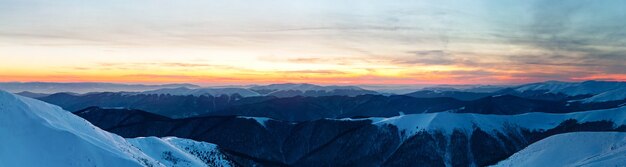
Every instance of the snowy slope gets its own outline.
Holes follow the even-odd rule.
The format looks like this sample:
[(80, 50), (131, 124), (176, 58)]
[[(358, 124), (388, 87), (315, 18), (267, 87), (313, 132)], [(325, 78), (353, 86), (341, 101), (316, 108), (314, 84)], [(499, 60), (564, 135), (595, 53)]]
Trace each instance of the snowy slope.
[[(145, 138), (131, 139), (130, 144), (126, 139), (99, 129), (83, 119), (59, 107), (36, 100), (0, 91), (0, 166), (172, 166), (170, 162), (161, 155), (154, 154), (155, 151), (168, 151), (173, 153), (182, 160), (190, 162), (189, 166), (206, 166), (205, 162), (211, 162), (210, 166), (229, 166), (228, 161), (224, 160), (224, 156), (217, 150), (215, 145), (176, 138), (166, 138), (162, 139), (152, 138)], [(133, 145), (137, 145), (141, 150)]]
[(236, 117), (239, 118), (251, 119), (255, 120), (259, 125), (263, 125), (261, 126), (266, 127), (266, 125), (269, 120), (273, 120), (271, 118), (261, 117), (251, 117), (241, 116)]
[(190, 89), (185, 87), (182, 87), (178, 88), (169, 88), (146, 91), (138, 93), (136, 94), (158, 94), (181, 95), (188, 95), (199, 96), (203, 95), (216, 96), (226, 95), (230, 96), (231, 95), (238, 94), (244, 97), (259, 96), (259, 94), (253, 91), (247, 89), (239, 88), (206, 88)]
[(546, 81), (548, 82), (535, 83), (524, 85), (521, 86), (515, 89), (516, 90), (522, 92), (527, 91), (531, 91), (544, 90), (550, 93), (564, 93), (570, 95), (576, 95), (594, 93), (595, 91), (588, 90), (584, 91), (581, 90), (577, 91), (572, 91), (573, 88), (579, 86), (579, 83), (570, 82), (550, 81)]
[(573, 82), (548, 81), (548, 82), (535, 83), (531, 84), (523, 85), (515, 89), (518, 91), (545, 90), (550, 93), (561, 93), (569, 95), (599, 94), (600, 93), (626, 87), (626, 82), (595, 81)]
[(589, 103), (594, 102), (603, 102), (610, 101), (621, 100), (626, 99), (626, 87), (622, 88), (616, 89), (613, 90), (601, 93), (589, 98), (583, 100), (583, 102)]
[(614, 132), (576, 132), (574, 133), (569, 133), (552, 136), (537, 142), (518, 152), (507, 159), (494, 166), (624, 166), (626, 163), (626, 133)]
[(515, 90), (520, 92), (531, 91), (544, 91), (547, 93), (553, 93), (557, 94), (560, 93), (572, 96), (581, 95), (594, 95), (593, 97), (589, 98), (583, 100), (583, 102), (600, 102), (616, 100), (621, 100), (626, 99), (626, 82), (595, 81), (575, 82), (569, 82), (550, 81), (546, 82), (536, 83), (519, 86)]
[(161, 166), (163, 165), (149, 157), (128, 143), (124, 138), (104, 131), (92, 125), (88, 122), (56, 106), (32, 99), (11, 94), (0, 90), (0, 137), (0, 161), (3, 166), (137, 166), (148, 165)]
[(197, 142), (192, 140), (173, 137), (160, 138), (152, 137), (139, 137), (141, 138), (128, 139), (129, 142), (150, 156), (169, 167), (182, 167), (187, 166), (192, 167), (211, 166), (228, 167), (232, 165), (220, 151), (218, 150), (216, 145), (203, 142)]
[(541, 113), (529, 113), (517, 115), (489, 115), (462, 113), (464, 114), (443, 112), (437, 113), (417, 114), (405, 115), (387, 118), (365, 118), (372, 120), (374, 124), (381, 125), (392, 125), (396, 126), (400, 129), (405, 130), (410, 134), (415, 134), (422, 130), (430, 131), (437, 130), (447, 133), (451, 133), (454, 129), (469, 131), (475, 127), (480, 127), (483, 131), (490, 132), (496, 131), (503, 132), (507, 131), (505, 126), (515, 126), (533, 130), (548, 129), (554, 128), (564, 121), (570, 119), (574, 119), (580, 122), (602, 121), (602, 120), (614, 122), (617, 126), (626, 124), (626, 107), (609, 109), (561, 114)]

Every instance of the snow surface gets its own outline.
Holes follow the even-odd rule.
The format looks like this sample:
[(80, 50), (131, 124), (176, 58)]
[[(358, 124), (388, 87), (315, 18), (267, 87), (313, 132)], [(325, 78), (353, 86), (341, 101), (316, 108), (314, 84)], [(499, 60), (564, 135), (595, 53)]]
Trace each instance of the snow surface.
[(271, 120), (270, 118), (260, 117), (250, 117), (242, 116), (238, 116), (238, 118), (251, 119), (255, 120), (258, 123), (264, 127), (266, 127), (266, 125), (267, 121)]
[(589, 98), (583, 100), (583, 102), (587, 103), (596, 102), (603, 102), (610, 101), (621, 100), (626, 99), (626, 86), (625, 88), (621, 88), (605, 92), (601, 93)]
[(573, 92), (575, 91), (565, 91), (567, 90), (576, 87), (580, 85), (579, 83), (569, 82), (551, 81), (547, 81), (549, 82), (536, 83), (524, 85), (515, 89), (516, 90), (522, 92), (527, 91), (542, 90), (546, 90), (550, 93), (564, 93), (569, 95), (573, 95), (588, 94), (595, 92), (596, 91), (584, 91), (580, 90)]
[[(204, 160), (214, 160), (212, 166), (229, 166), (221, 153), (217, 152), (214, 145), (184, 139), (168, 138), (157, 140), (153, 138), (132, 139), (133, 144), (142, 146), (141, 150), (149, 150), (144, 153), (139, 149), (122, 137), (109, 133), (94, 126), (87, 121), (56, 106), (30, 98), (14, 95), (0, 90), (0, 166), (138, 166), (172, 166), (170, 161), (164, 160), (162, 156), (156, 156), (153, 150), (169, 150), (177, 156), (182, 155), (190, 162), (191, 166), (197, 166), (197, 164), (203, 164)], [(190, 150), (183, 154), (179, 150)], [(198, 153), (213, 153), (211, 154), (196, 154)]]
[(499, 162), (496, 166), (586, 166), (626, 166), (626, 133), (622, 132), (576, 132), (570, 133), (555, 135), (539, 141), (516, 153), (506, 160)]
[(547, 82), (537, 83), (523, 85), (514, 89), (519, 92), (530, 91), (545, 91), (548, 93), (560, 93), (572, 96), (581, 95), (595, 95), (591, 98), (583, 99), (582, 101), (587, 103), (594, 102), (600, 102), (626, 99), (626, 82), (593, 81), (588, 81), (576, 83), (577, 82), (568, 82), (551, 81)]
[(213, 166), (230, 167), (232, 165), (217, 148), (217, 146), (213, 144), (203, 142), (199, 142), (187, 139), (183, 139), (174, 137), (159, 138), (155, 137), (139, 137), (141, 138), (127, 139), (131, 144), (143, 151), (143, 152), (169, 167), (190, 167)]
[(145, 165), (162, 166), (162, 164), (149, 157), (127, 142), (124, 138), (104, 131), (94, 126), (81, 118), (63, 110), (59, 107), (36, 100), (11, 94), (0, 90), (0, 137), (0, 161), (3, 166), (141, 166)]
[(373, 121), (373, 124), (380, 125), (392, 125), (396, 126), (401, 130), (405, 130), (409, 136), (423, 130), (429, 131), (436, 130), (451, 134), (453, 130), (470, 131), (476, 126), (486, 132), (506, 132), (506, 128), (515, 126), (532, 130), (544, 130), (554, 128), (564, 121), (570, 119), (574, 119), (579, 122), (606, 121), (611, 121), (618, 126), (626, 124), (626, 107), (618, 108), (560, 114), (548, 113), (529, 113), (517, 115), (491, 115), (464, 113), (453, 113), (443, 112), (437, 113), (415, 114), (405, 115), (387, 118), (365, 118)]
[(218, 150), (218, 146), (214, 144), (204, 142), (200, 142), (192, 140), (173, 137), (167, 137), (162, 139), (174, 145), (178, 148), (187, 152), (197, 157), (204, 162), (209, 166), (218, 167), (227, 167), (234, 166), (230, 161), (226, 160), (226, 156)]

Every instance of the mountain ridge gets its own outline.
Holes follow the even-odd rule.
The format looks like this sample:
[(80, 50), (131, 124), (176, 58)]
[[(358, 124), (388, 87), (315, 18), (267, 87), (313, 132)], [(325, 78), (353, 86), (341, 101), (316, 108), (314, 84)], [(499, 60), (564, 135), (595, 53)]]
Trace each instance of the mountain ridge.
[[(33, 99), (12, 94), (0, 90), (0, 133), (3, 137), (0, 140), (3, 146), (0, 150), (0, 164), (10, 166), (165, 166), (169, 160), (150, 156), (120, 136), (104, 131), (85, 120), (56, 106)], [(175, 155), (171, 158), (189, 161), (193, 160), (192, 153), (187, 151), (186, 155)], [(160, 148), (167, 151), (175, 151), (181, 148), (171, 149), (161, 146)], [(211, 147), (203, 150), (212, 149), (217, 155), (222, 153)], [(230, 163), (221, 160), (217, 163), (227, 165)], [(174, 139), (183, 142), (191, 142), (187, 139)], [(155, 140), (169, 140), (168, 138)], [(139, 141), (144, 139), (135, 139)]]
[[(530, 113), (514, 115), (493, 115), (462, 113), (443, 113), (411, 114), (386, 118), (382, 117), (364, 118), (325, 119), (310, 121), (292, 122), (256, 117), (218, 116), (196, 117), (192, 118), (149, 121), (137, 123), (121, 123), (106, 130), (110, 131), (126, 137), (149, 136), (177, 136), (217, 144), (224, 148), (227, 155), (239, 164), (246, 164), (313, 166), (327, 165), (336, 166), (354, 165), (369, 166), (401, 166), (419, 163), (435, 166), (453, 164), (464, 166), (473, 164), (478, 166), (491, 165), (505, 159), (532, 143), (556, 134), (581, 131), (611, 131), (626, 132), (626, 107), (612, 109), (555, 114), (549, 113)], [(94, 120), (94, 124), (100, 125), (107, 122)], [(454, 153), (468, 153), (450, 156)], [(85, 118), (89, 116), (79, 115)]]

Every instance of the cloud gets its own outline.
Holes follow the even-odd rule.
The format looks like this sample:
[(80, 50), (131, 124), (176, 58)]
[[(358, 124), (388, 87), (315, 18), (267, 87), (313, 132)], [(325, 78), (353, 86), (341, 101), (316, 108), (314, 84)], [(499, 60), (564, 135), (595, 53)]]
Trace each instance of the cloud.
[[(587, 0), (569, 1), (535, 0), (498, 2), (500, 6), (492, 6), (496, 2), (473, 3), (421, 2), (413, 1), (395, 2), (391, 5), (381, 1), (361, 2), (364, 6), (350, 4), (336, 5), (334, 1), (316, 2), (309, 5), (321, 5), (315, 8), (299, 4), (291, 6), (283, 2), (259, 3), (252, 5), (228, 4), (224, 8), (206, 1), (195, 5), (169, 2), (157, 3), (76, 3), (72, 1), (55, 2), (53, 6), (43, 11), (26, 4), (21, 12), (0, 11), (0, 18), (6, 26), (0, 26), (0, 45), (15, 49), (16, 55), (32, 54), (25, 50), (34, 45), (60, 45), (48, 55), (59, 54), (58, 50), (73, 51), (73, 45), (81, 46), (83, 60), (90, 61), (96, 56), (109, 55), (101, 50), (113, 48), (128, 55), (136, 54), (144, 56), (148, 61), (140, 63), (127, 63), (123, 57), (115, 60), (123, 63), (110, 63), (90, 64), (67, 67), (79, 72), (116, 70), (148, 73), (157, 69), (174, 73), (193, 71), (200, 73), (215, 69), (246, 75), (279, 73), (296, 78), (325, 75), (348, 75), (350, 71), (365, 71), (366, 75), (360, 78), (367, 82), (385, 79), (401, 82), (412, 82), (430, 79), (448, 79), (490, 82), (495, 79), (528, 80), (567, 79), (620, 76), (626, 73), (626, 21), (625, 1), (595, 1)], [(255, 59), (263, 62), (241, 61), (247, 64), (240, 64), (213, 54), (203, 54), (215, 52)], [(178, 58), (166, 57), (172, 62), (155, 62), (151, 54), (159, 50), (168, 50), (160, 56), (165, 57), (172, 53)], [(435, 71), (427, 68), (431, 66), (453, 69), (467, 69), (452, 71)], [(212, 61), (194, 61), (189, 59), (202, 56)], [(167, 79), (186, 79), (173, 76), (153, 76)], [(389, 72), (382, 74), (390, 76), (376, 76), (376, 70)], [(397, 73), (409, 73), (405, 76), (393, 76)], [(277, 54), (287, 56), (258, 56)], [(377, 6), (374, 8), (360, 8), (365, 6)], [(233, 78), (221, 78), (225, 80), (236, 80)]]
[(456, 62), (452, 56), (447, 51), (443, 50), (420, 50), (416, 51), (411, 51), (407, 52), (414, 55), (413, 56), (401, 59), (397, 59), (393, 60), (394, 63), (405, 64), (412, 64), (433, 65), (446, 65), (453, 64)]
[(207, 69), (235, 70), (244, 71), (249, 71), (249, 70), (232, 66), (224, 65), (220, 65), (204, 63), (194, 63), (172, 62), (155, 62), (151, 63), (97, 63), (94, 65), (89, 65), (69, 67), (73, 70), (84, 71), (97, 71), (120, 70), (146, 70), (150, 69), (173, 68), (178, 69), (183, 71), (187, 71)]
[(259, 58), (261, 59), (260, 60), (271, 62), (284, 62), (302, 64), (332, 64), (337, 65), (348, 66), (358, 64), (365, 64), (372, 63), (374, 60), (358, 57), (353, 56), (337, 57), (305, 57), (289, 58), (285, 58), (273, 56), (263, 56)]
[[(614, 1), (610, 3), (598, 1), (561, 1), (539, 0), (528, 8), (531, 17), (529, 22), (520, 24), (505, 32), (494, 33), (495, 37), (521, 49), (498, 56), (508, 61), (502, 62), (519, 71), (528, 68), (529, 72), (512, 75), (512, 77), (531, 78), (541, 78), (559, 80), (567, 80), (606, 73), (619, 74), (626, 74), (626, 70), (623, 66), (626, 62), (626, 22), (621, 21), (626, 16), (626, 12), (618, 5), (626, 5), (624, 1)], [(546, 73), (536, 73), (534, 69), (545, 69)]]
[(291, 71), (277, 71), (278, 73), (293, 74), (304, 74), (302, 75), (315, 74), (332, 75), (339, 75), (348, 74), (348, 73), (336, 70), (295, 70)]

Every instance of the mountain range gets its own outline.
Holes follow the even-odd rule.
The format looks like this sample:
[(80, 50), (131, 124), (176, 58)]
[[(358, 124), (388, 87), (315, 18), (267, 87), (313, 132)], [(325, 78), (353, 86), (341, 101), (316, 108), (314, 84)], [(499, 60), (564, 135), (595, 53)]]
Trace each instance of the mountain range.
[(40, 97), (55, 93), (84, 94), (114, 92), (123, 93), (131, 95), (172, 95), (183, 96), (187, 95), (200, 96), (239, 96), (243, 97), (264, 96), (272, 96), (280, 98), (301, 96), (308, 97), (333, 96), (348, 96), (352, 97), (362, 95), (404, 95), (421, 98), (444, 97), (449, 97), (461, 100), (474, 100), (488, 96), (508, 94), (529, 98), (537, 98), (543, 100), (553, 100), (576, 99), (587, 103), (613, 101), (626, 99), (625, 88), (626, 82), (600, 81), (570, 82), (551, 81), (535, 83), (514, 86), (464, 85), (438, 85), (434, 87), (426, 87), (414, 92), (403, 94), (380, 93), (375, 90), (369, 90), (354, 86), (324, 86), (302, 83), (298, 84), (292, 83), (264, 85), (221, 87), (200, 87), (196, 85), (188, 84), (142, 85), (135, 85), (104, 83), (41, 83), (37, 82), (23, 83), (14, 82), (0, 83), (0, 89), (24, 95), (30, 97)]
[[(241, 116), (264, 117), (288, 121), (301, 121), (328, 118), (379, 117), (396, 116), (406, 114), (442, 112), (493, 114), (501, 114), (506, 115), (536, 112), (559, 113), (614, 108), (626, 103), (626, 97), (613, 96), (609, 99), (604, 95), (621, 93), (619, 86), (626, 86), (620, 82), (605, 82), (592, 81), (579, 83), (570, 83), (562, 82), (557, 84), (550, 82), (524, 85), (516, 87), (506, 88), (491, 93), (479, 92), (471, 92), (432, 90), (423, 90), (404, 95), (381, 95), (376, 93), (351, 96), (347, 95), (315, 96), (296, 96), (279, 97), (268, 95), (262, 95), (262, 91), (255, 93), (249, 91), (254, 89), (233, 88), (229, 91), (220, 91), (216, 89), (190, 89), (186, 88), (166, 89), (138, 93), (118, 92), (111, 92), (80, 94), (59, 93), (36, 98), (46, 102), (60, 106), (69, 111), (75, 111), (94, 106), (108, 108), (125, 108), (142, 110), (172, 118), (184, 118), (198, 116), (226, 116), (230, 115)], [(609, 89), (592, 89), (594, 84), (605, 85), (619, 85)], [(298, 89), (320, 88), (314, 86), (297, 86)], [(220, 94), (213, 92), (246, 92), (248, 93)], [(582, 88), (574, 89), (567, 86), (571, 85)], [(271, 85), (273, 89), (284, 85)], [(546, 85), (540, 88), (536, 85)], [(242, 96), (242, 94), (253, 96)]]
[(155, 85), (133, 84), (104, 83), (87, 82), (85, 83), (66, 83), (44, 82), (0, 82), (0, 90), (2, 90), (15, 93), (27, 91), (28, 92), (49, 94), (54, 93), (64, 92), (81, 93), (96, 92), (115, 91), (144, 91), (156, 89), (185, 87), (190, 88), (198, 88), (199, 86), (191, 84), (171, 84)]
[(619, 166), (626, 162), (626, 101), (624, 94), (625, 82), (594, 81), (576, 82), (549, 81), (515, 86), (499, 87), (427, 88), (407, 94), (386, 94), (351, 86), (320, 86), (308, 84), (281, 84), (232, 88), (172, 87), (138, 91), (115, 91), (76, 93), (40, 93), (35, 90), (22, 90), (18, 95), (0, 90), (0, 166)]
[(225, 154), (237, 164), (244, 166), (262, 165), (267, 166), (410, 166), (416, 164), (427, 166), (480, 166), (493, 165), (507, 158), (531, 144), (556, 134), (585, 131), (608, 132), (626, 132), (626, 107), (610, 109), (559, 114), (543, 113), (530, 113), (515, 115), (492, 115), (461, 113), (441, 113), (414, 114), (391, 117), (383, 117), (332, 119), (298, 122), (289, 122), (259, 117), (225, 116), (196, 117), (183, 119), (172, 119), (137, 110), (129, 112), (124, 110), (92, 108), (74, 113), (106, 130), (128, 138), (144, 136), (174, 136), (217, 144), (222, 147)]

